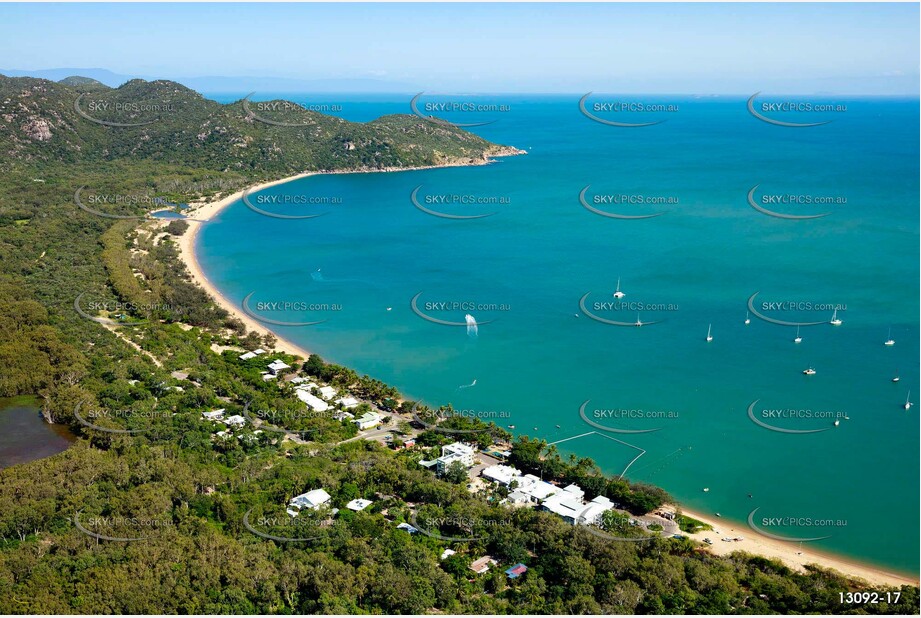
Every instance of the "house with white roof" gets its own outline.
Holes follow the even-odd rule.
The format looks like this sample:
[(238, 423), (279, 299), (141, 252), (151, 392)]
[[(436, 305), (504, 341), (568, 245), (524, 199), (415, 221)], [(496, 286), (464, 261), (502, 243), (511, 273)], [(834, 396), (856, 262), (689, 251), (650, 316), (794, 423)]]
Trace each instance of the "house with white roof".
[(441, 456), (436, 460), (437, 468), (437, 473), (441, 475), (455, 462), (459, 462), (466, 468), (472, 467), (475, 463), (475, 448), (461, 442), (455, 442), (442, 447)]
[(310, 393), (306, 386), (296, 387), (295, 392), (296, 396), (311, 409), (318, 412), (324, 412), (330, 408), (329, 404)]
[(205, 420), (214, 421), (218, 421), (222, 420), (226, 409), (218, 409), (208, 412), (203, 412), (202, 416)]
[(597, 496), (585, 506), (579, 517), (578, 523), (585, 525), (600, 525), (602, 521), (602, 516), (604, 512), (614, 509), (614, 504), (606, 496)]
[(516, 504), (539, 504), (555, 494), (560, 493), (562, 489), (550, 483), (543, 481), (532, 474), (527, 474), (522, 476), (517, 477), (512, 481), (517, 484), (513, 491), (508, 497), (509, 502)]
[(279, 359), (278, 359), (271, 362), (268, 366), (268, 371), (273, 375), (277, 376), (279, 372), (290, 368), (290, 366)]
[(558, 515), (571, 524), (577, 523), (579, 516), (584, 509), (584, 505), (581, 499), (568, 494), (568, 492), (561, 492), (546, 499), (542, 504), (542, 508)]
[(358, 406), (360, 402), (356, 398), (349, 396), (337, 399), (336, 403), (340, 405), (344, 408), (349, 409)]
[(375, 412), (369, 412), (351, 421), (356, 424), (359, 430), (364, 430), (373, 428), (381, 424), (383, 417), (379, 414)]
[(330, 386), (324, 386), (318, 389), (321, 397), (328, 401), (332, 400), (336, 396), (337, 392), (336, 389)]
[(577, 499), (582, 500), (585, 492), (579, 486), (575, 484), (571, 484), (563, 488), (563, 491), (568, 495)]
[(346, 508), (357, 512), (363, 510), (372, 504), (373, 504), (373, 501), (359, 498), (351, 501), (346, 504)]
[[(315, 510), (326, 504), (330, 501), (331, 497), (324, 489), (320, 488), (296, 496), (289, 501), (289, 506), (296, 510), (295, 513), (302, 509), (310, 509)], [(290, 515), (291, 509), (288, 510)]]
[(238, 427), (242, 427), (247, 423), (246, 418), (240, 415), (232, 415), (223, 421), (228, 425)]
[(249, 352), (249, 351), (237, 357), (241, 360), (248, 360), (256, 357), (258, 355), (253, 352)]
[(500, 464), (485, 467), (481, 472), (481, 476), (489, 480), (504, 486), (509, 486), (511, 482), (521, 476), (521, 472), (513, 467)]

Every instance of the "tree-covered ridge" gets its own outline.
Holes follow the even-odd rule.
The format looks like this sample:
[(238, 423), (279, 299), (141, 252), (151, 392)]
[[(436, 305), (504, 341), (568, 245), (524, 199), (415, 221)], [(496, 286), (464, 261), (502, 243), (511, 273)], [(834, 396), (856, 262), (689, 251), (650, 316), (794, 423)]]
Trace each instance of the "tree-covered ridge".
[[(99, 218), (75, 206), (74, 191), (83, 184), (121, 194), (149, 193), (181, 202), (232, 192), (257, 180), (300, 169), (296, 155), (281, 151), (278, 168), (262, 167), (258, 158), (237, 167), (225, 163), (253, 153), (231, 149), (218, 136), (200, 146), (185, 141), (185, 129), (120, 128), (91, 124), (73, 110), (75, 90), (41, 80), (2, 80), (0, 102), (15, 120), (0, 115), (0, 139), (21, 135), (32, 114), (49, 122), (52, 139), (3, 143), (0, 207), (0, 395), (39, 394), (46, 416), (71, 426), (81, 439), (63, 454), (0, 471), (0, 613), (916, 613), (918, 589), (903, 586), (899, 605), (842, 606), (837, 593), (862, 586), (825, 571), (796, 574), (777, 562), (739, 554), (719, 559), (685, 538), (616, 543), (537, 510), (499, 507), (500, 489), (471, 494), (464, 478), (444, 480), (417, 465), (453, 438), (437, 431), (421, 431), (415, 449), (397, 450), (354, 438), (355, 425), (329, 417), (304, 416), (290, 385), (262, 379), (267, 361), (279, 357), (300, 373), (350, 393), (405, 421), (395, 433), (409, 433), (411, 404), (385, 383), (314, 357), (305, 360), (273, 352), (248, 360), (239, 358), (241, 350), (273, 346), (216, 307), (177, 260), (175, 237), (186, 232), (180, 223)], [(514, 465), (559, 483), (578, 482), (590, 495), (606, 494), (631, 511), (642, 512), (666, 498), (663, 491), (604, 476), (590, 459), (566, 462), (540, 441), (520, 439), (511, 451)], [(304, 521), (310, 542), (275, 542), (248, 529), (287, 537), (285, 505), (294, 495), (324, 487), (339, 515), (326, 511)], [(126, 313), (145, 324), (108, 328), (74, 311), (78, 295), (154, 308)], [(431, 139), (427, 157), (483, 140), (418, 118), (379, 121)], [(299, 442), (249, 424), (227, 439), (216, 439), (215, 426), (200, 415), (215, 408), (266, 420), (301, 437)], [(213, 104), (173, 84), (150, 82), (156, 97), (174, 96), (208, 118)], [(488, 553), (500, 564), (481, 576), (467, 568), (471, 561)], [(476, 537), (459, 543), (397, 528), (412, 521), (441, 537)], [(452, 418), (446, 401), (444, 427), (471, 430), (471, 418)], [(356, 127), (374, 132), (373, 140), (412, 143), (369, 124)], [(486, 444), (509, 437), (493, 427), (470, 440)], [(115, 433), (85, 426), (74, 414), (79, 409), (99, 427), (137, 432)], [(530, 569), (515, 581), (502, 571), (518, 561)], [(359, 496), (375, 503), (355, 514), (344, 505)], [(143, 541), (110, 541), (87, 535), (84, 529)], [(260, 139), (282, 127), (248, 125)], [(333, 128), (344, 121), (319, 117), (316, 122)], [(90, 417), (93, 410), (112, 411), (112, 416)], [(317, 137), (315, 154), (327, 143)], [(442, 560), (445, 548), (458, 552)]]
[(0, 78), (0, 152), (4, 153), (3, 169), (14, 169), (26, 162), (38, 164), (116, 161), (127, 157), (190, 167), (258, 174), (262, 177), (277, 176), (310, 170), (381, 169), (482, 161), (490, 155), (516, 152), (493, 144), (463, 130), (410, 115), (389, 115), (367, 123), (357, 123), (317, 113), (285, 101), (216, 103), (175, 82), (132, 80), (115, 89), (28, 78)]

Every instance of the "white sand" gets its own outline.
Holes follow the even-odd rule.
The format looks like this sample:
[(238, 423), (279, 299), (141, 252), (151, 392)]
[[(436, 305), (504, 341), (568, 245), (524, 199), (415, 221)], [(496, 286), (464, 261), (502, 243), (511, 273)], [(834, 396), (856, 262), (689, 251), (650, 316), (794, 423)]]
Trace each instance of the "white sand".
[(248, 329), (263, 334), (273, 334), (277, 339), (275, 349), (307, 359), (310, 355), (307, 350), (279, 336), (243, 312), (241, 307), (233, 303), (221, 294), (205, 276), (198, 262), (195, 252), (195, 240), (203, 223), (215, 217), (223, 208), (240, 199), (246, 191), (258, 191), (272, 186), (313, 175), (309, 173), (304, 173), (275, 181), (263, 183), (238, 192), (217, 201), (194, 208), (187, 213), (189, 217), (196, 219), (188, 221), (189, 229), (178, 239), (179, 255), (186, 265), (194, 281), (203, 287), (218, 305), (243, 322)]
[[(695, 540), (702, 542), (705, 537), (714, 542), (709, 548), (710, 552), (717, 555), (727, 555), (735, 551), (742, 551), (752, 554), (779, 560), (789, 567), (799, 571), (806, 571), (805, 565), (814, 564), (826, 569), (837, 571), (849, 577), (861, 579), (874, 586), (899, 586), (904, 584), (918, 586), (918, 580), (892, 573), (817, 551), (809, 547), (809, 543), (798, 543), (775, 540), (759, 534), (746, 525), (715, 517), (707, 517), (695, 512), (682, 508), (683, 514), (711, 525), (713, 530), (691, 534), (680, 532)], [(721, 538), (743, 537), (743, 541), (723, 542)]]

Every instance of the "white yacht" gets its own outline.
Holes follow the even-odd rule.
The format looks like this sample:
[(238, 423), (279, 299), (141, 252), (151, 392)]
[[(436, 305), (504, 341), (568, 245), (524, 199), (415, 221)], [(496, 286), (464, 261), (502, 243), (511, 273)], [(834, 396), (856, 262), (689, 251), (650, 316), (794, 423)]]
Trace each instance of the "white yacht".
[(747, 310), (746, 315), (746, 317), (744, 323), (745, 325), (749, 325), (751, 322), (749, 313)]
[(906, 400), (904, 406), (903, 406), (905, 410), (909, 410), (913, 404), (910, 401), (910, 390), (906, 398)]
[(620, 278), (618, 278), (617, 283), (616, 289), (613, 295), (614, 298), (619, 299), (625, 297), (625, 293), (621, 291), (620, 286)]
[(889, 335), (888, 333), (887, 339), (884, 343), (884, 345), (888, 346), (892, 346), (896, 343), (895, 342), (891, 337), (891, 327), (889, 330)]
[(708, 327), (708, 333), (706, 339), (707, 342), (711, 342), (713, 339), (711, 332), (712, 334), (712, 325), (711, 323)]
[(812, 367), (811, 366), (802, 372), (804, 373), (802, 374), (809, 375), (814, 375), (816, 374), (816, 370)]
[(800, 335), (800, 328), (798, 325), (797, 328), (796, 335), (794, 339), (794, 343), (801, 343), (802, 339)]
[(829, 323), (834, 326), (839, 326), (842, 324), (842, 320), (837, 317), (837, 309), (835, 309), (833, 313), (833, 315)]

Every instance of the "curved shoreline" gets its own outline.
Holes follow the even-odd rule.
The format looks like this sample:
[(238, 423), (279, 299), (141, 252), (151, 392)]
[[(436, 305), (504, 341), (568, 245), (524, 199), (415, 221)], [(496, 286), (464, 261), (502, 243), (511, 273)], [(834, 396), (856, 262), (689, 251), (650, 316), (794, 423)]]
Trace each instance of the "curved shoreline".
[[(799, 571), (806, 571), (805, 565), (815, 564), (823, 568), (836, 571), (846, 576), (861, 579), (874, 586), (919, 586), (919, 581), (907, 575), (890, 572), (878, 567), (836, 554), (807, 548), (808, 543), (800, 544), (775, 540), (760, 535), (746, 524), (726, 518), (716, 518), (705, 516), (695, 511), (680, 507), (681, 513), (711, 526), (713, 530), (699, 532), (694, 534), (680, 532), (689, 538), (702, 542), (704, 538), (710, 538), (713, 543), (709, 548), (710, 552), (716, 555), (725, 556), (737, 551), (741, 551), (778, 560), (790, 568)], [(720, 538), (741, 536), (743, 541), (723, 542)]]
[[(739, 551), (774, 559), (797, 571), (806, 571), (805, 565), (815, 564), (823, 568), (837, 571), (849, 577), (861, 579), (874, 586), (920, 585), (918, 579), (885, 571), (877, 567), (824, 552), (803, 549), (793, 544), (763, 537), (743, 524), (729, 520), (717, 520), (681, 507), (682, 513), (711, 525), (716, 530), (733, 532), (731, 536), (744, 535), (744, 541), (727, 543), (719, 540), (723, 536), (710, 531), (693, 534), (681, 533), (700, 542), (710, 537), (714, 544), (708, 549), (711, 553), (722, 556)], [(189, 208), (189, 229), (178, 240), (179, 256), (189, 270), (193, 280), (204, 288), (218, 305), (243, 322), (248, 329), (276, 337), (275, 349), (306, 358), (311, 354), (306, 349), (280, 336), (248, 315), (223, 295), (205, 275), (195, 253), (195, 242), (201, 225), (217, 216), (223, 209), (240, 199), (244, 193), (256, 191), (319, 174), (378, 173), (423, 170), (486, 164), (489, 160), (482, 163), (471, 163), (375, 170), (362, 170), (307, 172), (249, 187), (216, 201)]]

